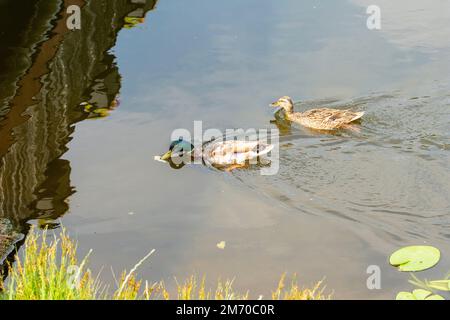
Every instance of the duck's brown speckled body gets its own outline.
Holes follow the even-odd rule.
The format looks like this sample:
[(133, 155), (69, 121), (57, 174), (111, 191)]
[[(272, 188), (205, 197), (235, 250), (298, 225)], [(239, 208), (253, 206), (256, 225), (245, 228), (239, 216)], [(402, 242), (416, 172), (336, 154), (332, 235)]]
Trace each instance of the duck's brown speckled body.
[(351, 123), (361, 118), (364, 114), (364, 112), (356, 112), (349, 110), (345, 110), (325, 108), (312, 109), (304, 112), (294, 112), (294, 105), (290, 97), (284, 96), (271, 105), (274, 107), (280, 107), (284, 109), (287, 119), (291, 121), (312, 129), (323, 130), (332, 130), (344, 128), (344, 129), (349, 127)]

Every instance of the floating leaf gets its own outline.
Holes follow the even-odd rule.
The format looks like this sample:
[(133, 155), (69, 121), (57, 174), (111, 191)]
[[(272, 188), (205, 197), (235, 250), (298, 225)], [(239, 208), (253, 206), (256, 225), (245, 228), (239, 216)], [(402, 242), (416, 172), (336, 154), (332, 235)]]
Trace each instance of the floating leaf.
[(442, 296), (438, 295), (426, 290), (422, 289), (417, 289), (412, 292), (399, 292), (396, 297), (396, 300), (445, 300)]
[(93, 105), (86, 102), (82, 102), (84, 103), (79, 104), (84, 107), (84, 111), (88, 113), (95, 107)]
[(124, 27), (128, 29), (132, 28), (139, 24), (144, 22), (145, 20), (144, 18), (138, 17), (125, 17), (124, 20), (125, 24)]
[(106, 108), (99, 108), (92, 111), (92, 112), (100, 117), (105, 117), (109, 115), (110, 109)]
[(432, 292), (422, 289), (414, 289), (412, 293), (413, 295), (416, 300), (425, 300), (428, 296), (432, 295)]
[(435, 294), (435, 295), (430, 296), (425, 299), (427, 300), (445, 300), (444, 297), (443, 297), (439, 295)]
[(224, 241), (222, 241), (217, 244), (217, 248), (221, 249), (221, 250), (225, 249), (226, 245), (226, 242)]
[(429, 281), (427, 284), (430, 288), (443, 291), (450, 291), (450, 280), (435, 280), (433, 281)]
[(159, 162), (166, 163), (168, 162), (166, 161), (161, 159), (161, 156), (154, 156), (154, 160)]
[(413, 294), (409, 292), (399, 292), (396, 297), (396, 300), (416, 300)]
[(397, 267), (399, 271), (408, 272), (417, 271), (421, 271), (432, 267), (436, 265), (440, 259), (440, 252), (437, 248), (430, 246), (409, 246), (400, 249), (396, 251), (391, 255), (390, 260), (390, 264)]

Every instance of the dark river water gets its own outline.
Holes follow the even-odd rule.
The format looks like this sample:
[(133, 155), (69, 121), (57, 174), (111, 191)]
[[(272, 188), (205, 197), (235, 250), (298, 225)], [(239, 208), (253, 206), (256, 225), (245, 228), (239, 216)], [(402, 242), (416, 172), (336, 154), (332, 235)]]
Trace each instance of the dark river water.
[[(171, 0), (149, 1), (144, 5), (98, 0), (84, 4), (82, 30), (65, 32), (57, 18), (42, 26), (44, 39), (40, 41), (27, 30), (28, 52), (18, 40), (3, 33), (10, 42), (1, 51), (3, 73), (1, 139), (1, 217), (9, 219), (25, 233), (29, 224), (58, 228), (61, 223), (79, 243), (80, 256), (92, 248), (91, 267), (97, 273), (103, 265), (102, 278), (113, 283), (110, 266), (117, 272), (130, 268), (153, 248), (157, 251), (139, 271), (139, 276), (152, 281), (182, 279), (192, 274), (204, 275), (212, 282), (219, 278), (234, 278), (237, 291), (249, 290), (252, 297), (269, 297), (282, 273), (297, 274), (300, 283), (308, 286), (323, 278), (336, 299), (393, 298), (399, 290), (410, 290), (409, 277), (388, 265), (389, 254), (401, 246), (426, 243), (440, 248), (443, 256), (438, 266), (418, 275), (429, 279), (443, 277), (450, 269), (450, 16), (449, 1), (377, 1), (381, 9), (381, 30), (369, 30), (366, 25), (368, 1)], [(265, 176), (254, 168), (221, 173), (196, 164), (177, 170), (152, 159), (167, 150), (172, 132), (181, 127), (193, 132), (194, 121), (202, 121), (203, 129), (251, 128), (280, 130), (279, 173)], [(273, 112), (268, 105), (283, 94), (292, 96), (299, 111), (318, 106), (349, 108), (366, 112), (359, 131), (324, 133), (273, 122)], [(372, 265), (381, 267), (381, 290), (367, 289), (367, 268)], [(124, 16), (146, 18), (132, 28), (123, 26)], [(93, 108), (108, 110), (108, 116), (99, 118)], [(43, 14), (60, 10), (41, 4)], [(215, 245), (225, 240), (224, 251)], [(11, 16), (23, 14), (18, 8)]]

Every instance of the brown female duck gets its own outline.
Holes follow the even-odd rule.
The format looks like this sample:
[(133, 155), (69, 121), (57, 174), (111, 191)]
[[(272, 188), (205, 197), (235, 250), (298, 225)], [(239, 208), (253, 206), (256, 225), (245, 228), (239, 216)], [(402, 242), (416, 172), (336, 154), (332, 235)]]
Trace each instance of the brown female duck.
[(275, 102), (270, 105), (273, 107), (280, 107), (284, 109), (287, 119), (291, 121), (312, 129), (323, 130), (330, 130), (351, 128), (351, 123), (361, 118), (364, 114), (364, 112), (356, 112), (349, 110), (345, 110), (325, 108), (312, 109), (304, 112), (294, 112), (294, 104), (291, 98), (287, 96), (283, 96)]

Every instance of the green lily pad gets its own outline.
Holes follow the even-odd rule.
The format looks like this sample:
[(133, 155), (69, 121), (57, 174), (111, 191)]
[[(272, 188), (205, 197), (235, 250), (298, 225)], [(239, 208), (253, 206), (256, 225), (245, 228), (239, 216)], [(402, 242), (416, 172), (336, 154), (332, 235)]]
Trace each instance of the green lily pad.
[(445, 300), (445, 298), (439, 295), (435, 294), (436, 295), (432, 295), (426, 298), (425, 300)]
[(427, 297), (432, 295), (432, 292), (422, 289), (414, 289), (412, 293), (416, 300), (425, 300)]
[(430, 288), (443, 291), (450, 291), (450, 280), (433, 280), (435, 281), (430, 281), (427, 284)]
[(416, 300), (414, 296), (411, 292), (405, 292), (401, 291), (403, 292), (399, 292), (396, 297), (396, 300)]
[(397, 267), (399, 271), (408, 272), (420, 271), (428, 269), (436, 265), (440, 259), (440, 252), (437, 248), (430, 246), (409, 246), (400, 249), (394, 252), (390, 257), (390, 264)]
[(442, 296), (438, 295), (426, 290), (422, 289), (417, 289), (412, 292), (399, 292), (396, 297), (396, 300), (445, 300)]

